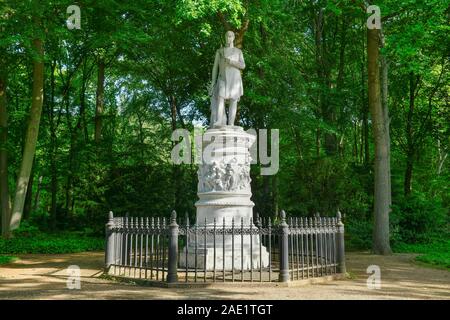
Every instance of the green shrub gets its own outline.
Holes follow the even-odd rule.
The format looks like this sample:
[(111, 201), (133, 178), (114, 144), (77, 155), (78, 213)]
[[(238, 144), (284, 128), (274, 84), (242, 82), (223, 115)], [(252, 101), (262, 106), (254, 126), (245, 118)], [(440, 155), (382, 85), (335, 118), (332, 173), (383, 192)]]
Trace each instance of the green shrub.
[(19, 228), (13, 231), (14, 238), (15, 237), (35, 237), (41, 234), (41, 232), (37, 226), (33, 225), (28, 221), (24, 220), (25, 221), (22, 221)]
[(0, 265), (10, 263), (18, 259), (17, 257), (5, 255), (0, 255)]
[(417, 253), (422, 254), (416, 257), (416, 260), (429, 264), (446, 268), (450, 270), (450, 240), (448, 239), (440, 241), (424, 244), (412, 244), (398, 243), (393, 246), (394, 252), (413, 253)]
[(73, 253), (87, 251), (99, 251), (104, 250), (104, 238), (99, 238), (82, 236), (72, 233), (50, 234), (42, 234), (42, 233), (35, 237), (16, 237), (9, 239), (0, 239), (0, 253), (9, 254), (24, 254), (28, 253), (45, 254), (50, 254)]
[(440, 239), (444, 239), (448, 235), (447, 224), (448, 219), (446, 210), (443, 206), (439, 199), (431, 198), (427, 198), (423, 193), (413, 193), (411, 195), (397, 199), (392, 207), (392, 211), (390, 215), (390, 224), (391, 240), (394, 245), (397, 243), (430, 243)]
[(92, 230), (86, 229), (82, 231), (51, 233), (42, 232), (36, 225), (24, 220), (18, 229), (13, 231), (13, 237), (9, 239), (0, 238), (0, 254), (27, 254), (31, 253), (38, 254), (50, 254), (73, 253), (87, 251), (100, 251), (104, 250), (104, 238), (92, 235)]
[(420, 255), (416, 257), (416, 260), (419, 261), (429, 264), (443, 267), (450, 270), (450, 254), (447, 250), (447, 252), (432, 252), (424, 255)]
[(347, 219), (345, 222), (345, 233), (346, 249), (370, 249), (372, 244), (372, 234), (373, 226), (371, 221), (361, 220), (356, 218), (351, 219)]

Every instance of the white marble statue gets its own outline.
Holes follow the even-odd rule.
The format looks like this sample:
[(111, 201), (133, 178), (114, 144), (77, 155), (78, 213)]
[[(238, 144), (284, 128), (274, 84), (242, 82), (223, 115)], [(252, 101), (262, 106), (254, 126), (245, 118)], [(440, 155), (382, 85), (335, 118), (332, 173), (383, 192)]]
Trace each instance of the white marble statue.
[[(237, 103), (243, 94), (243, 87), (241, 75), (241, 70), (245, 69), (245, 64), (242, 52), (239, 48), (234, 48), (234, 32), (230, 31), (225, 33), (226, 46), (216, 51), (211, 83), (209, 87), (209, 93), (211, 97), (211, 127), (215, 126), (234, 125), (237, 108)], [(225, 102), (229, 101), (229, 109), (228, 122), (225, 112)]]
[[(212, 81), (208, 87), (211, 98), (211, 115), (210, 128), (204, 132), (202, 140), (202, 151), (204, 155), (208, 153), (209, 157), (204, 157), (198, 168), (198, 200), (195, 204), (196, 208), (196, 226), (211, 230), (217, 227), (230, 228), (234, 223), (238, 226), (247, 228), (258, 229), (252, 221), (254, 204), (252, 201), (250, 169), (251, 158), (250, 149), (256, 140), (256, 136), (246, 132), (242, 127), (234, 125), (238, 102), (243, 93), (241, 72), (245, 67), (242, 51), (234, 46), (233, 42), (235, 37), (233, 31), (228, 31), (225, 36), (226, 46), (217, 50), (212, 73)], [(216, 242), (215, 238), (208, 232), (199, 244), (194, 236), (188, 237), (188, 241), (180, 257), (180, 267), (198, 268), (210, 271), (217, 270), (251, 270), (269, 267), (269, 252), (261, 240), (261, 236), (254, 234), (245, 236), (234, 234), (224, 233), (220, 241)], [(229, 102), (228, 120), (225, 111), (225, 102)]]

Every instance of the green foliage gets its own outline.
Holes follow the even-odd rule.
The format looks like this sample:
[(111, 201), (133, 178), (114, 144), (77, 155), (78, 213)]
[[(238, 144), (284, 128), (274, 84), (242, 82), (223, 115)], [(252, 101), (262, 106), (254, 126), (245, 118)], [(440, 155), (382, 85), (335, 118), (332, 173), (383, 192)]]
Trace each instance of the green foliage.
[(49, 234), (42, 235), (36, 238), (26, 238), (0, 239), (0, 252), (11, 254), (25, 254), (29, 253), (50, 254), (72, 253), (88, 251), (99, 251), (104, 250), (104, 240), (101, 238), (88, 237), (70, 233), (62, 233), (60, 234)]
[(421, 255), (417, 256), (415, 260), (422, 262), (432, 265), (443, 267), (450, 270), (450, 241), (448, 237), (442, 241), (425, 244), (408, 244), (402, 243), (394, 245), (393, 248), (395, 252), (412, 253), (420, 253)]
[(424, 193), (415, 192), (408, 196), (397, 199), (392, 207), (392, 211), (390, 215), (391, 231), (391, 239), (393, 243), (422, 243), (431, 242), (435, 240), (448, 237), (448, 220), (447, 211), (438, 198), (428, 198)]
[[(222, 45), (224, 32), (230, 27), (237, 29), (248, 24), (241, 43), (247, 65), (243, 75), (245, 93), (239, 103), (239, 124), (246, 128), (280, 129), (280, 170), (276, 176), (261, 176), (259, 164), (251, 166), (254, 211), (273, 218), (276, 210), (284, 209), (291, 216), (309, 216), (317, 212), (325, 216), (334, 216), (338, 208), (344, 215), (348, 248), (370, 248), (372, 235), (373, 185), (373, 143), (367, 99), (366, 13), (353, 1), (238, 0), (122, 1), (82, 1), (82, 29), (69, 31), (65, 26), (67, 0), (35, 2), (36, 8), (25, 1), (7, 0), (0, 9), (0, 30), (7, 36), (0, 38), (0, 69), (7, 79), (9, 188), (14, 193), (14, 174), (19, 168), (31, 97), (31, 42), (35, 31), (32, 22), (33, 15), (41, 18), (45, 32), (45, 71), (44, 106), (32, 174), (33, 180), (26, 218), (12, 240), (1, 240), (1, 248), (13, 252), (68, 252), (103, 248), (102, 236), (109, 209), (117, 216), (127, 213), (134, 216), (168, 216), (173, 209), (194, 219), (197, 185), (196, 165), (175, 166), (170, 163), (171, 135), (173, 127), (192, 129), (193, 123), (208, 126), (209, 106), (206, 85), (210, 80), (215, 50)], [(445, 234), (450, 203), (449, 182), (449, 129), (448, 86), (448, 1), (430, 0), (387, 1), (379, 1), (383, 17), (384, 53), (389, 63), (389, 111), (391, 118), (391, 165), (393, 197), (391, 231), (394, 244), (429, 242)], [(93, 140), (99, 58), (106, 64), (102, 138), (99, 143)], [(403, 198), (405, 159), (409, 152), (413, 155), (413, 195)], [(409, 112), (409, 79), (417, 79), (414, 108)]]
[(7, 264), (13, 262), (18, 259), (17, 257), (5, 255), (0, 255), (0, 265), (5, 264)]
[[(391, 243), (398, 248), (408, 248), (409, 243), (414, 248), (422, 248), (419, 244), (423, 244), (427, 248), (428, 244), (438, 241), (445, 241), (449, 238), (448, 227), (448, 218), (446, 208), (438, 198), (428, 199), (424, 193), (415, 192), (406, 197), (400, 195), (393, 199), (392, 211), (390, 215), (390, 223)], [(371, 216), (360, 216), (354, 214), (345, 220), (346, 240), (346, 245), (350, 250), (355, 249), (371, 249), (372, 245), (372, 240), (373, 222)]]
[(450, 272), (450, 254), (447, 249), (446, 251), (433, 251), (429, 253), (422, 255), (417, 256), (416, 259), (418, 261), (424, 262), (424, 263), (437, 266), (441, 266), (449, 270)]
[(30, 223), (25, 223), (13, 233), (13, 237), (9, 239), (0, 238), (0, 251), (4, 254), (29, 254), (33, 253), (38, 254), (53, 254), (72, 253), (88, 251), (99, 251), (104, 250), (104, 238), (94, 237), (81, 232), (69, 232), (47, 233), (42, 232), (35, 226), (28, 224)]
[(223, 13), (229, 14), (231, 22), (238, 27), (240, 26), (240, 21), (239, 17), (245, 14), (245, 8), (240, 0), (181, 0), (177, 2), (177, 16), (181, 20), (186, 19), (191, 20), (195, 20), (201, 18), (207, 17), (211, 15), (215, 15), (219, 11)]
[(41, 235), (41, 232), (37, 226), (30, 223), (30, 221), (23, 221), (18, 229), (14, 230), (13, 233), (14, 237), (25, 238), (29, 238), (36, 237)]
[(345, 241), (346, 249), (351, 250), (364, 250), (371, 249), (372, 245), (372, 240), (373, 222), (371, 221), (360, 220), (357, 218), (353, 219), (349, 219), (345, 221)]

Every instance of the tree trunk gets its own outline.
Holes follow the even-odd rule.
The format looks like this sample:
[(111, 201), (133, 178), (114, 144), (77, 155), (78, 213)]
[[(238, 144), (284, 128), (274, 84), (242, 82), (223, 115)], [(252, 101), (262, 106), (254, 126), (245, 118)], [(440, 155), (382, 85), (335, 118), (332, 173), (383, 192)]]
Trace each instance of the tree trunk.
[(105, 64), (103, 59), (100, 59), (98, 63), (98, 75), (97, 80), (96, 103), (95, 126), (95, 136), (94, 138), (96, 143), (100, 142), (101, 137), (102, 125), (102, 118), (104, 107), (104, 91), (105, 69)]
[(73, 183), (76, 170), (75, 165), (76, 159), (76, 155), (80, 147), (79, 136), (79, 132), (84, 132), (85, 143), (87, 142), (89, 137), (87, 132), (86, 111), (86, 89), (88, 80), (90, 76), (90, 70), (86, 70), (87, 58), (84, 58), (82, 72), (82, 79), (80, 91), (80, 110), (78, 119), (76, 125), (72, 128), (69, 109), (70, 101), (70, 97), (69, 93), (70, 89), (69, 79), (67, 85), (66, 115), (68, 128), (70, 133), (70, 142), (68, 162), (68, 171), (65, 190), (65, 204), (66, 214), (70, 216), (72, 214), (73, 202)]
[(320, 128), (317, 128), (316, 131), (316, 157), (318, 158), (320, 157), (321, 143), (321, 139), (320, 141), (321, 136), (321, 132)]
[(382, 104), (383, 116), (385, 128), (385, 133), (387, 152), (387, 159), (388, 157), (387, 164), (388, 186), (389, 194), (388, 192), (389, 200), (388, 199), (389, 206), (389, 214), (391, 211), (392, 200), (391, 185), (391, 173), (390, 156), (391, 152), (390, 143), (390, 121), (388, 103), (388, 92), (389, 94), (388, 85), (389, 85), (388, 78), (388, 61), (387, 63), (386, 58), (383, 54), (381, 57), (381, 78), (382, 88), (381, 92), (382, 96)]
[[(181, 201), (180, 197), (182, 193), (181, 186), (182, 172), (180, 166), (173, 164), (172, 169), (172, 180), (174, 184), (173, 205), (176, 211), (177, 210), (181, 209)], [(176, 98), (174, 95), (170, 95), (169, 100), (171, 111), (171, 117), (172, 131), (175, 131), (177, 128), (177, 113)], [(172, 149), (174, 145), (174, 142), (172, 142)]]
[(356, 121), (354, 122), (353, 135), (353, 151), (354, 161), (357, 162), (358, 162), (358, 149), (359, 151), (358, 144), (358, 122)]
[(442, 147), (441, 146), (441, 142), (439, 138), (438, 137), (437, 144), (438, 154), (437, 173), (438, 176), (441, 175), (443, 166), (448, 155), (448, 153), (444, 151)]
[(28, 125), (24, 150), (20, 169), (17, 181), (10, 226), (11, 231), (18, 228), (20, 226), (28, 183), (30, 176), (39, 130), (40, 119), (41, 115), (43, 102), (44, 68), (44, 58), (43, 41), (40, 39), (33, 39), (33, 47), (36, 53), (33, 63), (33, 76), (32, 103), (30, 113), (30, 117)]
[(50, 129), (51, 133), (50, 146), (50, 159), (51, 181), (51, 198), (50, 221), (50, 226), (53, 231), (56, 226), (57, 192), (57, 167), (56, 160), (57, 140), (55, 119), (54, 115), (55, 105), (55, 77), (54, 75), (56, 66), (56, 62), (53, 62), (51, 68), (51, 84), (50, 113)]
[(414, 162), (412, 154), (408, 154), (407, 157), (406, 161), (406, 165), (404, 179), (404, 195), (407, 196), (411, 193), (412, 189), (412, 184), (413, 164)]
[(39, 207), (40, 197), (40, 193), (42, 184), (43, 176), (40, 176), (38, 180), (37, 190), (36, 190), (34, 202), (33, 209), (33, 211), (36, 211)]
[[(315, 51), (316, 71), (320, 86), (319, 99), (319, 108), (323, 119), (327, 124), (331, 125), (335, 123), (335, 116), (333, 108), (329, 102), (331, 84), (330, 79), (330, 67), (329, 62), (326, 56), (328, 53), (325, 46), (325, 41), (323, 33), (325, 22), (324, 8), (320, 8), (318, 12), (314, 12), (315, 15), (314, 20), (314, 31)], [(326, 131), (324, 133), (324, 148), (327, 155), (334, 156), (337, 151), (337, 134)]]
[[(275, 215), (276, 216), (278, 215), (279, 207), (278, 185), (278, 174), (277, 176), (276, 174), (272, 176), (272, 187), (273, 205), (273, 212)], [(269, 216), (272, 216), (272, 213), (270, 213)]]
[(72, 137), (72, 140), (70, 146), (68, 163), (69, 171), (67, 177), (65, 191), (65, 209), (68, 215), (70, 215), (71, 214), (70, 209), (72, 202), (72, 187), (74, 164), (73, 166), (74, 161), (75, 147), (75, 142), (73, 141), (74, 137)]
[(35, 161), (33, 160), (32, 168), (27, 188), (23, 212), (23, 219), (26, 220), (30, 217), (32, 208), (32, 200), (33, 192), (32, 187), (33, 189), (34, 175), (34, 169)]
[(69, 132), (70, 140), (69, 150), (68, 165), (68, 171), (66, 179), (65, 190), (65, 209), (67, 213), (69, 213), (70, 197), (71, 188), (72, 182), (73, 162), (74, 146), (75, 142), (74, 141), (76, 137), (76, 128), (73, 128), (71, 122), (71, 113), (69, 112), (70, 100), (70, 86), (68, 83), (67, 87), (67, 91), (65, 93), (65, 102), (67, 127)]
[(90, 72), (86, 71), (86, 61), (83, 69), (82, 82), (80, 94), (80, 117), (77, 123), (75, 131), (76, 135), (78, 130), (83, 130), (86, 143), (89, 139), (87, 128), (86, 115), (86, 92), (87, 84), (90, 74)]
[(11, 205), (10, 200), (8, 180), (8, 155), (7, 146), (8, 124), (7, 99), (6, 96), (6, 71), (2, 68), (0, 71), (0, 206), (0, 210), (2, 218), (1, 220), (2, 224), (2, 231), (1, 233), (3, 237), (9, 237), (9, 228)]
[[(369, 132), (368, 113), (369, 111), (367, 106), (367, 102), (365, 94), (365, 85), (366, 79), (365, 81), (364, 62), (365, 64), (364, 53), (363, 55), (361, 67), (361, 86), (362, 86), (361, 90), (362, 124), (362, 139), (364, 154), (363, 161), (366, 166), (370, 160), (369, 143)], [(363, 48), (364, 50), (364, 45)]]
[(177, 115), (176, 98), (174, 95), (171, 95), (169, 100), (170, 102), (171, 114), (171, 118), (172, 130), (175, 131), (177, 127), (176, 122)]
[(344, 84), (345, 61), (345, 50), (347, 42), (346, 34), (347, 26), (347, 19), (349, 19), (345, 16), (342, 16), (340, 35), (340, 39), (339, 60), (338, 75), (337, 77), (336, 86), (339, 94), (341, 94), (342, 87)]
[(406, 127), (405, 131), (407, 143), (406, 158), (406, 164), (404, 180), (404, 195), (406, 196), (410, 194), (412, 189), (412, 177), (414, 160), (415, 152), (415, 148), (413, 138), (413, 117), (415, 105), (415, 93), (418, 83), (413, 72), (411, 72), (409, 76), (409, 107), (407, 116)]
[(382, 103), (380, 95), (379, 52), (379, 30), (375, 29), (367, 29), (368, 85), (369, 108), (372, 119), (372, 126), (375, 148), (374, 175), (375, 184), (374, 187), (374, 221), (373, 244), (373, 249), (376, 254), (391, 254), (391, 250), (389, 240), (389, 226), (390, 194), (391, 194), (389, 178), (389, 143), (387, 133), (388, 128), (385, 122), (385, 118), (383, 114)]
[(368, 113), (368, 109), (365, 105), (363, 111), (363, 125), (362, 132), (364, 148), (364, 164), (369, 164), (370, 160), (369, 138), (369, 130)]
[(262, 204), (260, 207), (263, 211), (259, 213), (263, 215), (263, 216), (270, 215), (271, 212), (273, 212), (272, 206), (273, 204), (273, 200), (271, 197), (271, 176), (265, 175), (263, 176), (262, 177), (262, 196), (264, 200)]

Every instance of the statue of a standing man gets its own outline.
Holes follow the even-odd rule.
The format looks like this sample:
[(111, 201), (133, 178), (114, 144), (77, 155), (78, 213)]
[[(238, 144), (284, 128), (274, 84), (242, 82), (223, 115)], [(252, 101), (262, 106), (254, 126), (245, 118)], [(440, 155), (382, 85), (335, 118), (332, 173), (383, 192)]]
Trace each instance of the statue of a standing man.
[[(233, 31), (227, 31), (225, 35), (226, 42), (226, 46), (217, 50), (215, 57), (214, 65), (212, 73), (212, 81), (209, 88), (209, 93), (211, 96), (211, 126), (234, 125), (237, 108), (237, 103), (243, 94), (243, 87), (241, 75), (241, 70), (245, 69), (245, 64), (242, 52), (239, 48), (234, 48), (234, 40), (235, 36)], [(225, 111), (225, 101), (229, 101), (229, 107), (228, 124)]]

